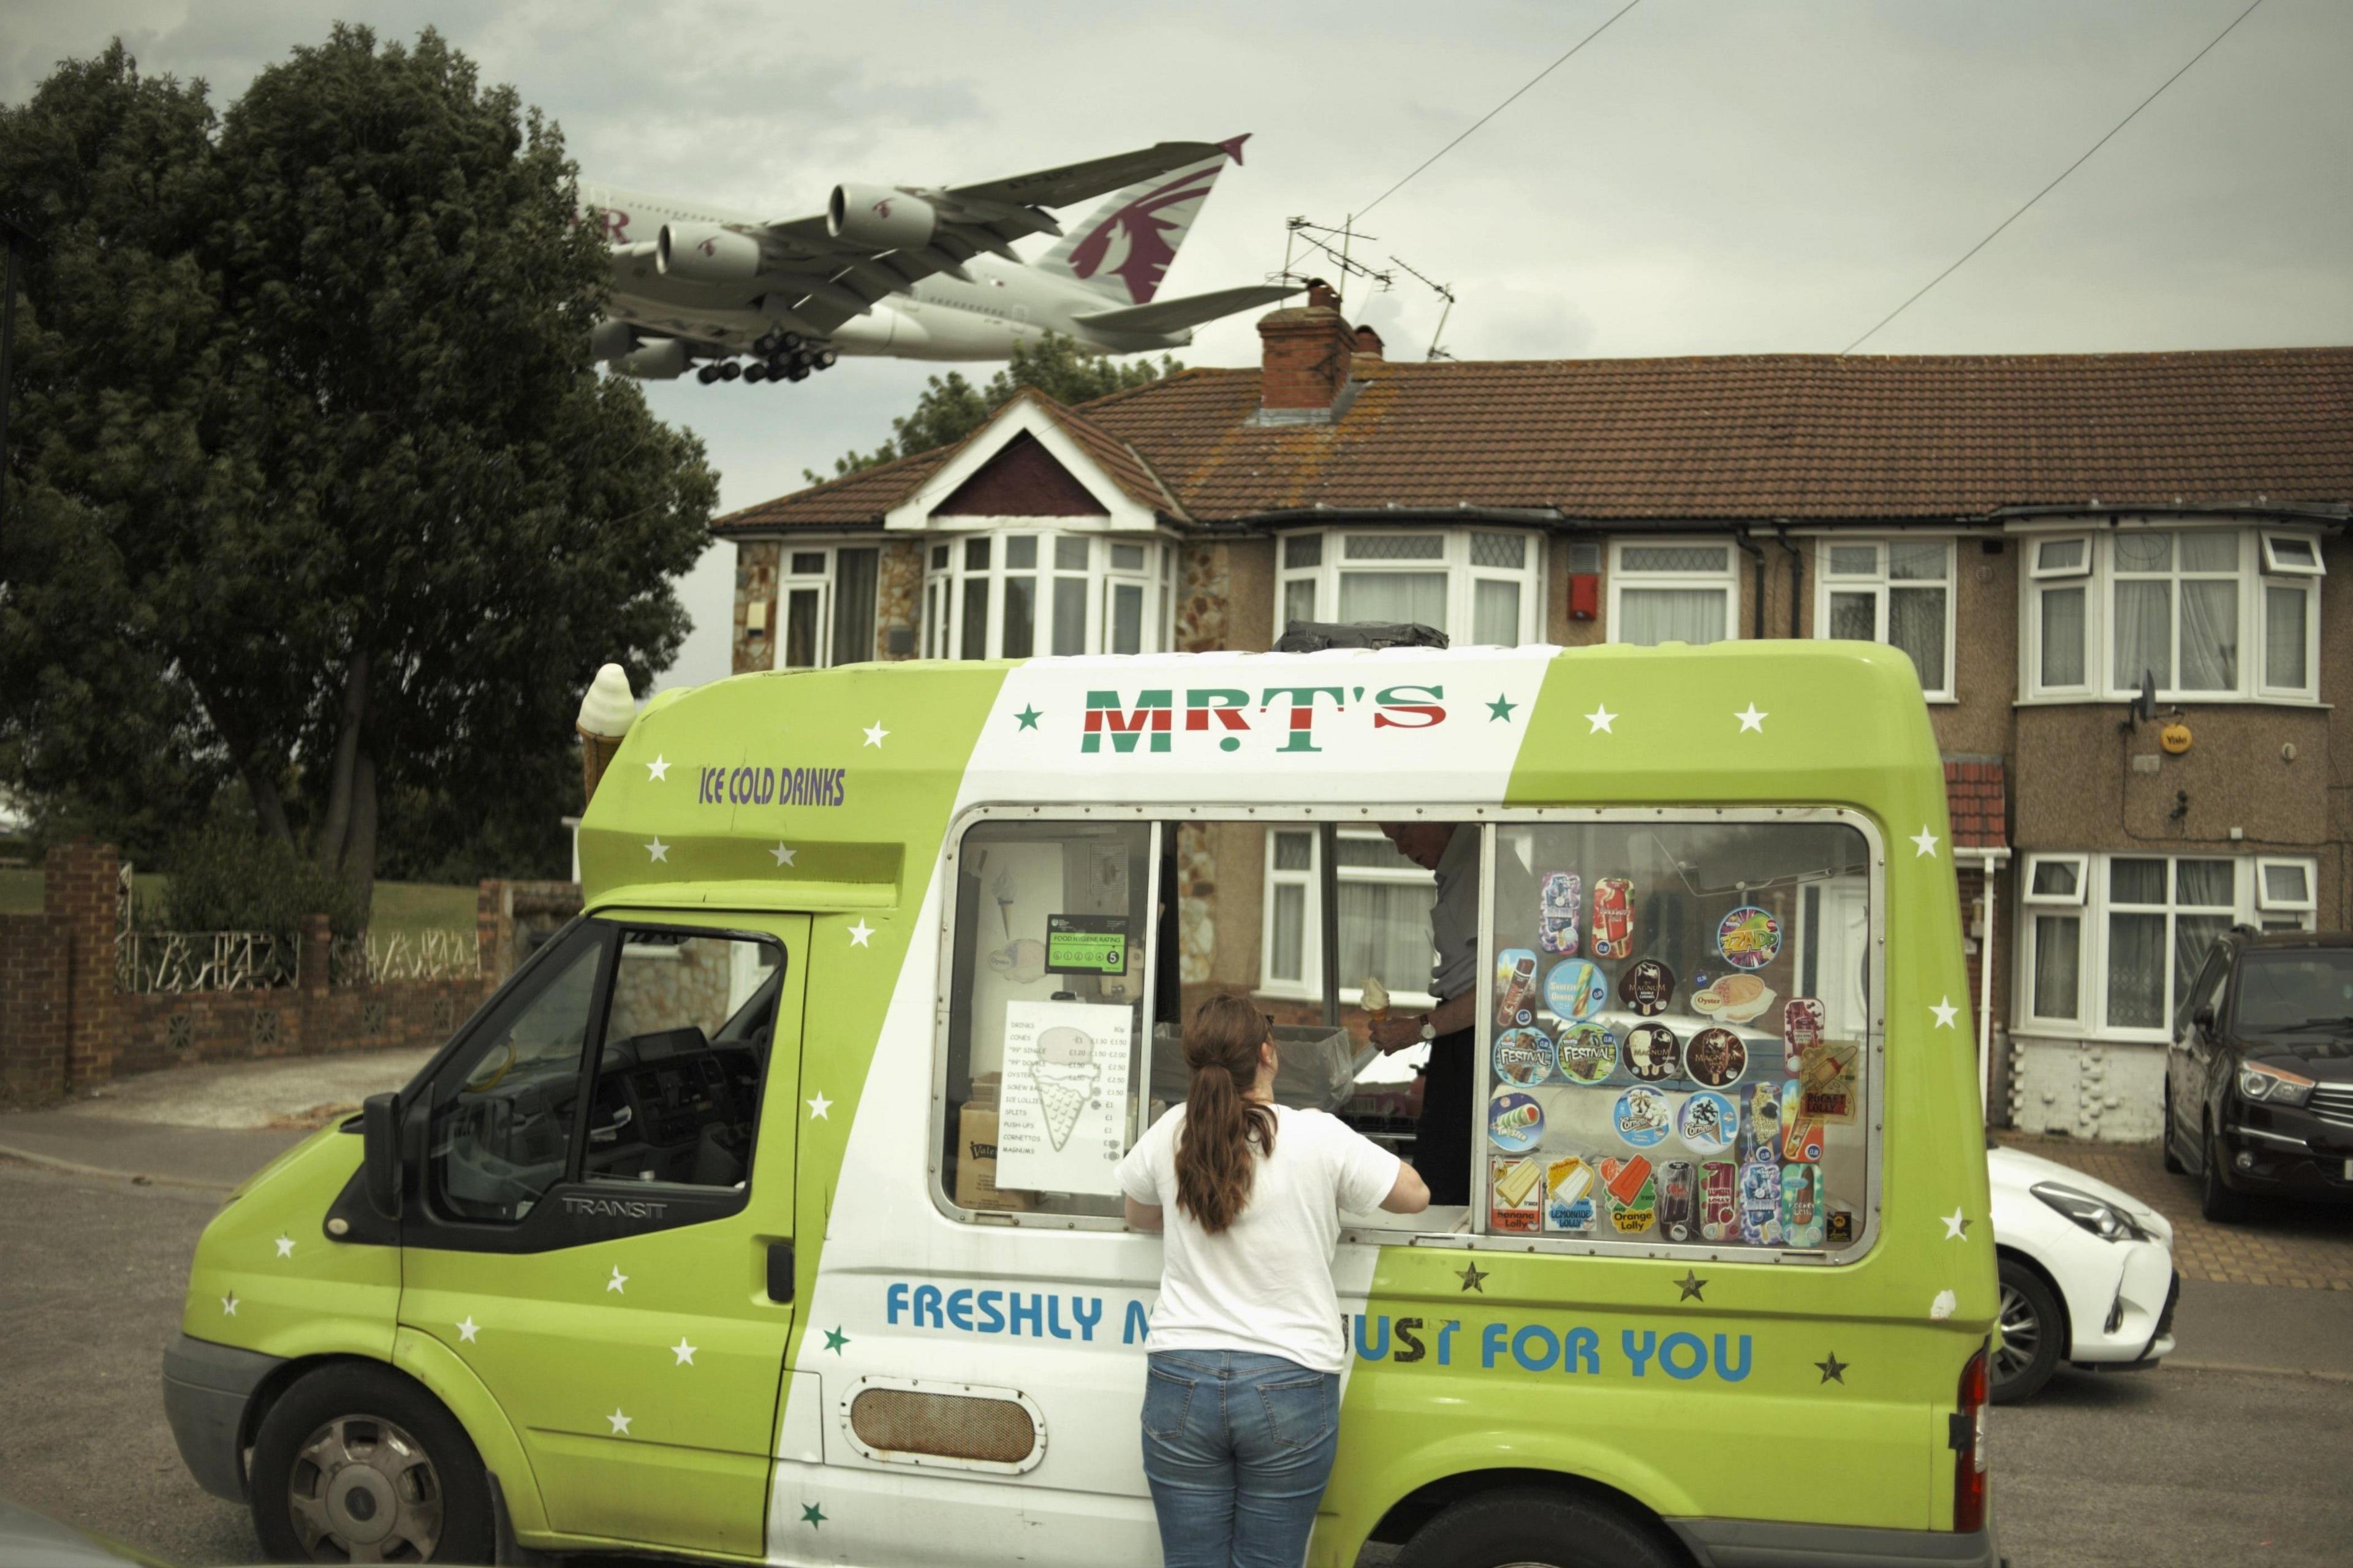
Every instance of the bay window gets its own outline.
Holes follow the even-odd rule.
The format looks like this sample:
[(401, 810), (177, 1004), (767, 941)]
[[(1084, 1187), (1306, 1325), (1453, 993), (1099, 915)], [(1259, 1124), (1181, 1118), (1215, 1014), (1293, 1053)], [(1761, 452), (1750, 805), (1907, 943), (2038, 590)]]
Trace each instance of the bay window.
[(1175, 548), (1158, 540), (1133, 541), (1088, 534), (1041, 531), (976, 534), (930, 544), (924, 593), (925, 651), (928, 657), (976, 659), (1164, 651), (1168, 644), (1175, 567)]
[(785, 549), (780, 562), (776, 591), (777, 633), (774, 648), (774, 668), (807, 670), (874, 659), (880, 551), (874, 547), (830, 546)]
[(1274, 632), (1278, 638), (1292, 621), (1366, 621), (1420, 624), (1448, 634), (1453, 644), (1515, 647), (1536, 638), (1541, 601), (1541, 538), (1528, 531), (1467, 529), (1351, 531), (1335, 529), (1287, 534), (1280, 541)]
[(1951, 591), (1954, 579), (1954, 544), (1951, 539), (1834, 540), (1822, 541), (1816, 616), (1818, 637), (1883, 643), (1903, 649), (1915, 663), (1924, 693), (1932, 700), (1953, 700), (1954, 616)]
[(1727, 541), (1613, 541), (1609, 587), (1609, 640), (1648, 647), (1670, 641), (1701, 645), (1736, 637), (1737, 582), (1734, 546)]

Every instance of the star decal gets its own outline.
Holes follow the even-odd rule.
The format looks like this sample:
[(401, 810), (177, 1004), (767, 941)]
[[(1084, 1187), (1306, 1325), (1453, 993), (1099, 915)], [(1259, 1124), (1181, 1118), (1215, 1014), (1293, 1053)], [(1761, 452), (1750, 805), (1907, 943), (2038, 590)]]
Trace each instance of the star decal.
[(606, 1417), (610, 1425), (611, 1429), (607, 1436), (628, 1436), (631, 1418), (624, 1414), (617, 1405), (616, 1411)]
[(646, 847), (651, 862), (667, 862), (668, 850), (671, 846), (665, 845), (657, 836)]
[(1584, 716), (1589, 723), (1589, 733), (1614, 733), (1612, 727), (1615, 718), (1622, 716), (1607, 710), (1606, 704), (1599, 704), (1595, 711)]
[(626, 1294), (625, 1288), (628, 1278), (615, 1264), (611, 1270), (611, 1276), (607, 1282), (605, 1287), (607, 1292)]
[(1499, 694), (1498, 698), (1486, 704), (1491, 715), (1491, 721), (1509, 721), (1514, 710), (1517, 705), (1508, 700), (1506, 694)]
[(697, 1347), (692, 1346), (682, 1334), (680, 1343), (672, 1347), (669, 1347), (676, 1358), (674, 1365), (693, 1365)]
[(661, 781), (666, 783), (666, 773), (669, 765), (665, 757), (658, 754), (657, 758), (646, 764), (649, 775), (649, 782)]
[(780, 840), (769, 852), (779, 868), (794, 867), (797, 851), (789, 847)]
[(861, 918), (849, 931), (852, 945), (856, 947), (869, 947), (873, 931)]
[(233, 1293), (221, 1299), (224, 1315), (236, 1316), (239, 1303), (237, 1299)]
[(1703, 1290), (1707, 1283), (1705, 1279), (1697, 1278), (1693, 1270), (1687, 1268), (1685, 1278), (1674, 1282), (1681, 1292), (1679, 1300), (1699, 1300), (1704, 1301)]
[(470, 1314), (466, 1319), (458, 1322), (454, 1326), (458, 1329), (461, 1343), (476, 1342), (479, 1327)]
[(1037, 721), (1042, 715), (1031, 705), (1025, 705), (1025, 709), (1014, 716), (1018, 720), (1020, 730), (1034, 731), (1038, 728)]
[(1476, 1290), (1483, 1294), (1483, 1282), (1489, 1274), (1478, 1268), (1474, 1259), (1458, 1276), (1462, 1281), (1461, 1288), (1463, 1291)]
[(829, 1110), (833, 1102), (820, 1092), (807, 1102), (812, 1120), (828, 1120)]
[(825, 1331), (825, 1349), (839, 1354), (848, 1342), (848, 1337), (837, 1327)]
[(890, 732), (879, 721), (864, 730), (864, 746), (879, 749)]
[(1925, 823), (1920, 832), (1908, 840), (1915, 846), (1915, 858), (1934, 857), (1938, 840)]
[(282, 1234), (275, 1239), (276, 1257), (280, 1258), (291, 1258), (296, 1243), (289, 1237)]
[(1751, 700), (1745, 711), (1736, 712), (1734, 716), (1739, 722), (1740, 731), (1754, 731), (1761, 734), (1763, 721), (1770, 715), (1767, 712), (1758, 710)]
[(1936, 1005), (1933, 1005), (1930, 1009), (1936, 1019), (1936, 1026), (1941, 1028), (1954, 1028), (1958, 1008), (1950, 1002), (1948, 994)]
[(1966, 1239), (1968, 1221), (1961, 1208), (1957, 1206), (1952, 1215), (1938, 1216), (1946, 1230), (1946, 1239)]
[(1843, 1385), (1843, 1372), (1849, 1369), (1852, 1363), (1841, 1363), (1831, 1351), (1823, 1361), (1813, 1363), (1821, 1372), (1821, 1384), (1837, 1382)]
[(810, 1524), (813, 1528), (821, 1526), (828, 1517), (823, 1514), (820, 1506), (817, 1504), (804, 1505), (802, 1511), (802, 1521)]

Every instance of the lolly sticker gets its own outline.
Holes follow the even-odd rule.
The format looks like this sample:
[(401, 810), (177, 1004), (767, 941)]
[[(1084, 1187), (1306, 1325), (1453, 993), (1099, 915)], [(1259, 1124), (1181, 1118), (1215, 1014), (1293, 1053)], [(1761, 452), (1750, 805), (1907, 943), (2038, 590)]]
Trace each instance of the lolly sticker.
[(1611, 1202), (1610, 1218), (1615, 1230), (1621, 1235), (1640, 1234), (1651, 1228), (1656, 1217), (1657, 1185), (1650, 1162), (1639, 1155), (1622, 1161), (1606, 1157), (1601, 1163), (1600, 1174)]
[(1826, 1226), (1820, 1198), (1820, 1171), (1812, 1163), (1785, 1166), (1781, 1178), (1782, 1197), (1781, 1216), (1785, 1243), (1790, 1247), (1811, 1247), (1823, 1245)]
[(1700, 1164), (1700, 1227), (1703, 1239), (1722, 1242), (1739, 1238), (1737, 1210), (1737, 1167), (1728, 1161), (1706, 1161)]
[(1578, 923), (1582, 901), (1582, 882), (1577, 873), (1556, 871), (1546, 875), (1541, 887), (1539, 917), (1538, 947), (1546, 953), (1567, 956), (1577, 953), (1579, 942)]
[(1591, 949), (1596, 958), (1615, 959), (1626, 957), (1630, 951), (1635, 929), (1635, 912), (1632, 882), (1622, 878), (1604, 878), (1595, 884), (1589, 921)]
[(1683, 1067), (1680, 1042), (1672, 1029), (1661, 1023), (1648, 1022), (1634, 1026), (1628, 1033), (1623, 1052), (1626, 1068), (1638, 1079), (1647, 1081), (1660, 1081), (1679, 1077)]
[(1714, 1089), (1730, 1086), (1746, 1073), (1747, 1063), (1746, 1047), (1738, 1035), (1726, 1028), (1712, 1027), (1701, 1031), (1685, 1046), (1684, 1059), (1688, 1075), (1701, 1084)]
[(1780, 1166), (1770, 1160), (1757, 1160), (1743, 1165), (1740, 1171), (1739, 1218), (1741, 1239), (1749, 1245), (1779, 1246), (1782, 1238), (1782, 1183)]
[(1735, 1145), (1738, 1125), (1738, 1113), (1731, 1100), (1723, 1094), (1704, 1089), (1690, 1095), (1678, 1114), (1678, 1135), (1688, 1147), (1700, 1153), (1720, 1153)]
[(1597, 1177), (1594, 1169), (1583, 1158), (1569, 1156), (1550, 1161), (1546, 1168), (1543, 1227), (1546, 1232), (1577, 1234), (1590, 1233), (1597, 1216)]
[(1498, 1089), (1491, 1099), (1488, 1121), (1490, 1142), (1508, 1152), (1523, 1152), (1535, 1147), (1543, 1137), (1544, 1115), (1541, 1104), (1529, 1095), (1514, 1090)]
[(1781, 1092), (1782, 1160), (1793, 1163), (1817, 1163), (1822, 1157), (1823, 1139), (1820, 1121), (1805, 1113), (1802, 1107), (1803, 1090), (1799, 1080), (1786, 1080)]
[(1518, 1157), (1490, 1155), (1492, 1227), (1497, 1232), (1532, 1233), (1540, 1229), (1544, 1186), (1543, 1161), (1534, 1154)]
[(1773, 914), (1759, 906), (1745, 905), (1729, 911), (1719, 923), (1716, 948), (1727, 963), (1741, 970), (1753, 971), (1768, 966), (1778, 956), (1782, 942), (1781, 924)]
[(1608, 1003), (1608, 983), (1595, 964), (1587, 960), (1569, 960), (1555, 965), (1545, 976), (1544, 998), (1546, 1010), (1564, 1022), (1581, 1022), (1592, 1017)]
[(1497, 1076), (1509, 1082), (1525, 1087), (1544, 1082), (1552, 1073), (1556, 1060), (1554, 1044), (1541, 1032), (1534, 1028), (1512, 1028), (1496, 1035), (1493, 1047), (1493, 1061)]
[(1791, 998), (1783, 1006), (1783, 1032), (1787, 1071), (1793, 1075), (1799, 1074), (1803, 1054), (1823, 1042), (1827, 1011), (1820, 999), (1799, 996)]
[(1619, 996), (1621, 1006), (1640, 1016), (1654, 1016), (1666, 1011), (1672, 1004), (1677, 980), (1672, 969), (1657, 959), (1646, 959), (1632, 963), (1620, 975)]
[(1759, 978), (1736, 970), (1707, 984), (1701, 984), (1700, 977), (1694, 977), (1694, 984), (1700, 987), (1691, 994), (1691, 1009), (1724, 1025), (1748, 1024), (1770, 1009), (1778, 994)]
[(1662, 1141), (1672, 1128), (1674, 1119), (1669, 1096), (1662, 1090), (1639, 1085), (1624, 1090), (1616, 1102), (1612, 1117), (1619, 1135), (1626, 1142), (1638, 1148), (1653, 1146)]
[(1695, 1171), (1692, 1162), (1677, 1160), (1662, 1163), (1659, 1168), (1659, 1223), (1662, 1235), (1671, 1242), (1687, 1242), (1696, 1237)]
[(1497, 1004), (1495, 1021), (1497, 1027), (1525, 1026), (1533, 1023), (1536, 984), (1537, 958), (1532, 950), (1513, 948), (1502, 950), (1497, 956)]
[(1615, 1072), (1620, 1052), (1620, 1039), (1615, 1032), (1600, 1023), (1588, 1023), (1564, 1027), (1555, 1043), (1555, 1055), (1559, 1074), (1573, 1083), (1588, 1086), (1602, 1083)]
[(1737, 1157), (1745, 1163), (1757, 1157), (1778, 1160), (1780, 1138), (1780, 1094), (1778, 1086), (1767, 1082), (1749, 1086), (1740, 1100), (1741, 1120), (1736, 1148)]
[(1861, 1047), (1853, 1043), (1824, 1042), (1807, 1050), (1799, 1065), (1799, 1080), (1803, 1087), (1801, 1108), (1808, 1116), (1826, 1123), (1851, 1124), (1856, 1118), (1859, 1100), (1857, 1068)]

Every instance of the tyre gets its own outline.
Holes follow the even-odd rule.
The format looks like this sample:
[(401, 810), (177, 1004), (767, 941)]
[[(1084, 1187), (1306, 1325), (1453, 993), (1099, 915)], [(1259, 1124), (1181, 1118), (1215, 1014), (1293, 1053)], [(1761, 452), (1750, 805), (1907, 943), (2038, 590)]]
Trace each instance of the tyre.
[(2222, 1152), (2210, 1128), (2204, 1131), (2201, 1142), (2200, 1212), (2208, 1221), (2222, 1224), (2239, 1223), (2247, 1216), (2248, 1201), (2245, 1195), (2229, 1187), (2225, 1182)]
[(1999, 1272), (2000, 1299), (1999, 1316), (2003, 1341), (1991, 1363), (1990, 1398), (1998, 1404), (2021, 1402), (2039, 1393), (2055, 1372), (2066, 1350), (2067, 1324), (2063, 1309), (2043, 1279), (2022, 1261), (2008, 1256), (2000, 1258)]
[(1419, 1530), (1396, 1558), (1396, 1568), (1673, 1568), (1682, 1560), (1664, 1542), (1616, 1510), (1560, 1492), (1538, 1489), (1515, 1489), (1481, 1494), (1444, 1508)]
[(2164, 1090), (2160, 1143), (2163, 1169), (2169, 1173), (2178, 1174), (2186, 1173), (2186, 1167), (2175, 1151), (2175, 1123), (2170, 1086), (2168, 1082)]
[(420, 1386), (385, 1366), (348, 1362), (323, 1367), (299, 1379), (270, 1408), (255, 1439), (249, 1486), (255, 1526), (268, 1557), (281, 1562), (396, 1561), (476, 1564), (491, 1563), (495, 1544), (489, 1483), (480, 1456), (459, 1423)]

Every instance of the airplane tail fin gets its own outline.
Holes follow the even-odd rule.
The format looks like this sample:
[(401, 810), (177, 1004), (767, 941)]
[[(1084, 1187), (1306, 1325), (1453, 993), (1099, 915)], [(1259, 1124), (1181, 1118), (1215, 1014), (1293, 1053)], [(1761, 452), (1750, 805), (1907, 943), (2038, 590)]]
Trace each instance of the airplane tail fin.
[(1114, 309), (1150, 303), (1228, 160), (1240, 164), (1246, 133), (1220, 143), (1221, 155), (1126, 188), (1108, 198), (1035, 264), (1040, 270), (1072, 279), (1105, 296)]

